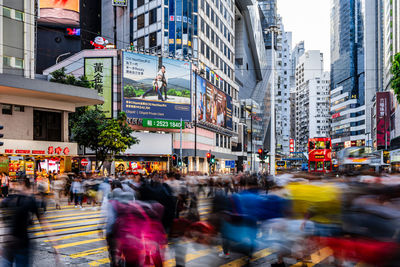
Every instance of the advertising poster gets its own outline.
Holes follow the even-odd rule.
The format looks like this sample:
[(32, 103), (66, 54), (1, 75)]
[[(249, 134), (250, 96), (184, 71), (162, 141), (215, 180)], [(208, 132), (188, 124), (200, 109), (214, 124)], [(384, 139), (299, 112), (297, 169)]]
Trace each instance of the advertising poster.
[(93, 89), (98, 91), (98, 94), (104, 98), (104, 104), (102, 105), (102, 109), (106, 116), (106, 118), (112, 118), (112, 87), (113, 83), (112, 79), (113, 69), (113, 63), (111, 57), (107, 57), (105, 58), (85, 58), (84, 63), (85, 67), (84, 72), (87, 79), (93, 83)]
[(390, 146), (390, 92), (377, 92), (376, 95), (376, 105), (377, 133), (377, 144), (379, 150), (379, 147), (385, 147), (385, 140), (388, 147)]
[(226, 127), (226, 113), (227, 101), (226, 96), (223, 92), (219, 90), (214, 86), (208, 82), (206, 84), (206, 121), (221, 127)]
[(206, 80), (197, 75), (197, 120), (200, 121), (206, 121)]
[(191, 81), (191, 67), (189, 62), (170, 59), (164, 59), (159, 65), (159, 58), (154, 56), (139, 54), (127, 51), (123, 53), (123, 109), (129, 118), (146, 118), (157, 119), (178, 120), (191, 121), (191, 93), (190, 89)]
[(233, 130), (233, 122), (232, 118), (233, 112), (232, 97), (228, 95), (226, 95), (226, 128)]
[(58, 24), (76, 26), (80, 26), (79, 13), (79, 8), (80, 0), (39, 0), (39, 6), (40, 10), (38, 22), (40, 23), (53, 24)]

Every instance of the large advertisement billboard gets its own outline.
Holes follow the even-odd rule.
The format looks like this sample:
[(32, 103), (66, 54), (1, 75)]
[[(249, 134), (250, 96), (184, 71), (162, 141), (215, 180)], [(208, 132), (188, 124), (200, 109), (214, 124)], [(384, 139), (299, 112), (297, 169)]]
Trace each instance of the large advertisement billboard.
[(215, 87), (215, 86), (199, 76), (197, 76), (197, 84), (196, 88), (197, 92), (197, 120), (211, 123), (218, 126), (230, 129), (232, 129), (232, 98), (221, 91)]
[(112, 97), (112, 88), (113, 82), (112, 78), (113, 70), (113, 63), (112, 57), (107, 57), (103, 58), (85, 58), (84, 63), (84, 74), (93, 84), (93, 88), (98, 91), (98, 94), (104, 98), (104, 102), (102, 106), (102, 109), (105, 114), (107, 118), (112, 118), (112, 104), (113, 106)]
[(377, 131), (376, 135), (377, 143), (377, 148), (381, 148), (385, 147), (385, 142), (388, 148), (390, 145), (390, 92), (376, 92), (376, 107)]
[(136, 118), (140, 119), (145, 118), (191, 121), (191, 92), (190, 88), (191, 80), (191, 64), (188, 62), (165, 58), (162, 60), (155, 56), (134, 53), (129, 51), (123, 52), (123, 109), (129, 118)]
[(68, 25), (75, 26), (79, 26), (80, 22), (79, 17), (79, 10), (80, 0), (40, 0), (39, 4), (40, 12), (38, 21), (39, 23)]

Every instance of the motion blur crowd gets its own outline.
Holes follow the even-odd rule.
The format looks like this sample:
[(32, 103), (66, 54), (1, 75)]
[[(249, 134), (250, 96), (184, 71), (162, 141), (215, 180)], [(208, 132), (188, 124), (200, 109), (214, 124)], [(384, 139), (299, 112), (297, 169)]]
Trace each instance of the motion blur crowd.
[[(165, 173), (159, 172), (148, 175), (122, 175), (118, 177), (102, 177), (95, 175), (89, 177), (84, 173), (78, 176), (54, 174), (51, 180), (36, 183), (35, 189), (31, 189), (31, 185), (28, 179), (21, 180), (17, 189), (3, 200), (2, 205), (13, 211), (4, 219), (10, 223), (12, 242), (7, 243), (1, 266), (8, 266), (22, 257), (23, 266), (29, 265), (29, 241), (27, 228), (31, 223), (31, 214), (35, 214), (41, 222), (48, 203), (53, 195), (56, 209), (62, 209), (62, 203), (67, 203), (78, 208), (100, 209), (103, 216), (98, 225), (101, 234), (107, 242), (111, 266), (163, 266), (168, 254), (175, 255), (175, 266), (185, 266), (189, 243), (215, 247), (217, 255), (225, 260), (240, 253), (249, 266), (255, 261), (255, 252), (267, 247), (275, 255), (268, 259), (272, 266), (287, 266), (299, 262), (312, 262), (317, 257), (328, 266), (353, 266), (359, 262), (373, 266), (400, 266), (400, 185), (382, 183), (382, 177), (349, 179), (334, 177), (313, 179), (307, 174), (285, 174), (272, 177), (266, 175), (242, 173), (234, 175), (215, 176), (201, 175), (183, 175), (178, 172)], [(200, 199), (210, 203), (210, 208), (200, 206)], [(207, 216), (201, 216), (203, 210), (208, 210)], [(211, 261), (206, 265), (215, 266), (215, 262)]]

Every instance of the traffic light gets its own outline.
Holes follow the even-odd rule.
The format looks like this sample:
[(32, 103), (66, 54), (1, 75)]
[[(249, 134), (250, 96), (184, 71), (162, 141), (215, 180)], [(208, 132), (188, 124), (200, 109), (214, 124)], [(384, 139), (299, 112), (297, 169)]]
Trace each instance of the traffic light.
[(189, 157), (184, 157), (183, 160), (184, 164), (187, 166), (189, 166)]
[(181, 158), (178, 158), (178, 166), (181, 167), (182, 166), (182, 162)]
[(259, 159), (261, 159), (262, 161), (263, 157), (263, 149), (259, 148), (261, 149), (258, 149), (258, 155)]
[(211, 153), (207, 153), (206, 158), (207, 156), (207, 161), (210, 165), (211, 159)]
[[(0, 138), (3, 138), (4, 136), (1, 132), (0, 134)], [(3, 126), (1, 124), (0, 126), (0, 130), (3, 130)], [(3, 146), (5, 144), (2, 142), (0, 142), (0, 146)]]
[(177, 166), (178, 164), (178, 159), (176, 154), (173, 154), (172, 157), (172, 164), (173, 166)]
[(211, 164), (215, 164), (215, 155), (211, 155), (211, 161), (210, 159)]
[(268, 154), (268, 150), (264, 150), (263, 153), (263, 160), (267, 160)]

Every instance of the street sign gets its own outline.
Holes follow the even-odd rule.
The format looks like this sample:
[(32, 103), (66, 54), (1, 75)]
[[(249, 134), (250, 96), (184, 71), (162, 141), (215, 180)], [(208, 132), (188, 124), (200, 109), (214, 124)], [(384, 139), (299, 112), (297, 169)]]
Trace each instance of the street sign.
[(113, 7), (114, 6), (126, 7), (127, 5), (127, 0), (113, 0), (112, 3)]
[[(143, 119), (142, 121), (142, 125), (143, 127), (158, 128), (176, 129), (180, 129), (181, 125), (181, 121), (170, 120), (156, 119)], [(186, 128), (185, 127), (185, 125), (183, 122), (182, 124), (182, 129)]]
[(87, 159), (82, 159), (81, 162), (82, 167), (83, 166), (87, 166), (89, 163)]
[(233, 168), (231, 169), (235, 168), (235, 161), (233, 160), (229, 161), (225, 161), (225, 168)]

